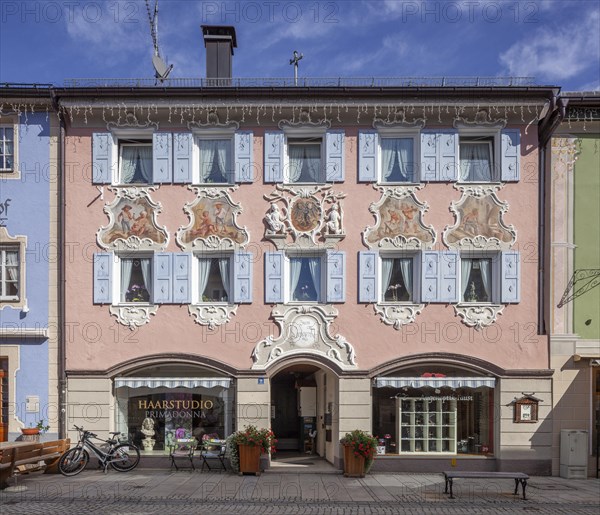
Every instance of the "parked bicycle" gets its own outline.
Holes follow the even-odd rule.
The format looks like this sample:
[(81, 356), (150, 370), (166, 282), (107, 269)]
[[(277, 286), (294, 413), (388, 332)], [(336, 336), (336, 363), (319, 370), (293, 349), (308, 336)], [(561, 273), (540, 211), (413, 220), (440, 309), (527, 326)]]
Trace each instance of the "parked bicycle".
[[(132, 470), (137, 466), (140, 460), (140, 452), (138, 448), (130, 442), (120, 442), (117, 437), (121, 433), (115, 432), (108, 433), (113, 436), (107, 440), (100, 439), (97, 435), (78, 426), (73, 426), (79, 432), (79, 441), (75, 447), (65, 452), (59, 460), (58, 467), (61, 473), (66, 476), (73, 476), (81, 472), (86, 466), (89, 461), (90, 451), (98, 458), (101, 467), (106, 473), (109, 466), (120, 472), (124, 472)], [(98, 445), (92, 442), (91, 439), (98, 440), (107, 444), (107, 448), (103, 449)]]

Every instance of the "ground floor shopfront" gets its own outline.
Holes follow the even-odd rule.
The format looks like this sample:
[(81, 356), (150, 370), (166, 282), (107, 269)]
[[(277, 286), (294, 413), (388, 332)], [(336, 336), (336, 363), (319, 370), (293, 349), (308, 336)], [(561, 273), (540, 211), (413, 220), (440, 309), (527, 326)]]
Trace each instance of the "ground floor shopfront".
[[(65, 426), (81, 425), (102, 435), (118, 430), (140, 445), (146, 455), (164, 455), (173, 439), (188, 437), (223, 439), (236, 430), (250, 424), (273, 429), (278, 439), (278, 452), (318, 454), (337, 467), (342, 467), (342, 450), (338, 441), (348, 431), (360, 429), (373, 433), (380, 441), (375, 470), (404, 471), (437, 471), (455, 466), (462, 469), (485, 470), (506, 470), (515, 468), (537, 474), (551, 474), (552, 442), (551, 406), (552, 396), (550, 371), (504, 371), (485, 363), (455, 356), (425, 355), (402, 359), (370, 371), (342, 370), (321, 357), (303, 354), (276, 361), (266, 370), (235, 371), (225, 366), (188, 357), (156, 357), (98, 374), (69, 372)], [(523, 399), (536, 407), (524, 409), (516, 419), (515, 403)]]

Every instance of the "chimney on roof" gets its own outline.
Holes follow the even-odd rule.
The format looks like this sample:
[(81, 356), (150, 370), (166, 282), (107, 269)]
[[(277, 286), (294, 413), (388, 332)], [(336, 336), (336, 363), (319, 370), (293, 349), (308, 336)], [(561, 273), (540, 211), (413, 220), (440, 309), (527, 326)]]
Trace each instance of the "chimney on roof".
[(223, 26), (201, 25), (206, 51), (206, 79), (232, 79), (232, 57), (234, 53), (233, 49), (237, 47), (235, 27), (231, 26)]

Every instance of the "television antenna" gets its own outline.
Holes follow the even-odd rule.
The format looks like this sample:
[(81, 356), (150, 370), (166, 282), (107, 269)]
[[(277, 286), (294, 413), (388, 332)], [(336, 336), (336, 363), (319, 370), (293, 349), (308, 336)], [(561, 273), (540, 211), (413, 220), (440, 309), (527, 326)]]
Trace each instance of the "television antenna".
[(173, 68), (173, 65), (167, 66), (167, 65), (160, 55), (158, 36), (158, 0), (155, 0), (153, 11), (150, 7), (150, 0), (145, 0), (150, 28), (151, 37), (153, 41), (154, 51), (152, 62), (155, 72), (155, 78), (161, 82), (167, 79)]

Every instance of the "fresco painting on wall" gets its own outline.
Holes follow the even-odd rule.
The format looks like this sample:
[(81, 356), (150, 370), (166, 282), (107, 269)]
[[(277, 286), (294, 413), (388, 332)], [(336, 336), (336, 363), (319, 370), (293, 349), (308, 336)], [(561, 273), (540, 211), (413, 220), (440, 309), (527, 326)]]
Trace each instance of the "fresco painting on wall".
[(513, 234), (503, 227), (501, 221), (501, 206), (494, 202), (491, 196), (480, 198), (468, 196), (461, 205), (456, 206), (459, 219), (458, 226), (450, 231), (445, 239), (449, 244), (457, 243), (466, 238), (472, 238), (476, 236), (483, 236), (489, 238), (495, 238), (504, 243), (511, 243), (513, 240)]
[(135, 236), (141, 239), (147, 238), (158, 244), (165, 244), (166, 238), (162, 231), (159, 231), (153, 223), (154, 210), (146, 198), (130, 199), (126, 198), (122, 198), (113, 206), (107, 208), (112, 212), (114, 223), (102, 237), (102, 239), (106, 244), (110, 244), (119, 239), (127, 240), (130, 236)]
[(409, 196), (401, 199), (392, 197), (388, 197), (379, 208), (380, 220), (377, 226), (367, 235), (367, 243), (375, 244), (385, 238), (393, 239), (398, 236), (403, 236), (406, 238), (416, 238), (420, 240), (424, 243), (433, 243), (433, 238), (431, 233), (423, 228), (420, 218), (421, 216), (420, 209), (412, 197)]
[(246, 234), (235, 226), (233, 208), (226, 199), (222, 198), (211, 199), (209, 198), (199, 198), (198, 203), (191, 207), (191, 211), (193, 215), (193, 222), (191, 228), (184, 231), (182, 241), (187, 244), (198, 238), (206, 238), (213, 236), (230, 239), (236, 243), (241, 244), (246, 240)]

